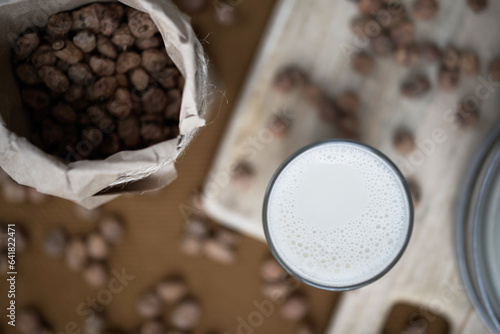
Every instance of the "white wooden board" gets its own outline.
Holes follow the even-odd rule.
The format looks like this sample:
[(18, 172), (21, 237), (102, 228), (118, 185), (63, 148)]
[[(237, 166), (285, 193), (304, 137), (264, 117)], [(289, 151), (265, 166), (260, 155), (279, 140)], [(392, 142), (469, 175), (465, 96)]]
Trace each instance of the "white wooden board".
[[(417, 24), (417, 42), (432, 40), (442, 48), (448, 45), (476, 51), (481, 61), (480, 76), (464, 77), (458, 90), (453, 93), (445, 93), (436, 88), (437, 65), (420, 64), (410, 69), (398, 65), (391, 59), (376, 58), (375, 71), (367, 78), (357, 75), (350, 68), (344, 49), (357, 46), (348, 24), (357, 13), (354, 3), (346, 0), (281, 0), (277, 6), (260, 51), (232, 118), (204, 187), (206, 210), (215, 220), (263, 240), (261, 213), (265, 190), (274, 171), (286, 157), (304, 145), (334, 135), (332, 127), (319, 121), (311, 107), (296, 94), (281, 96), (271, 89), (272, 78), (281, 67), (291, 64), (298, 65), (333, 96), (348, 88), (358, 92), (362, 100), (361, 110), (362, 140), (386, 153), (400, 168), (406, 176), (417, 180), (422, 189), (422, 201), (416, 211), (414, 232), (408, 249), (398, 264), (382, 279), (360, 290), (345, 293), (329, 327), (328, 333), (375, 333), (379, 331), (387, 314), (394, 302), (401, 301), (413, 302), (446, 316), (452, 326), (452, 333), (478, 333), (487, 332), (475, 315), (461, 284), (454, 255), (452, 234), (455, 199), (474, 154), (484, 137), (499, 119), (500, 86), (490, 87), (491, 95), (481, 102), (481, 121), (471, 129), (459, 129), (454, 126), (452, 113), (464, 96), (485, 93), (484, 83), (489, 62), (500, 55), (500, 1), (490, 1), (488, 10), (480, 14), (471, 13), (463, 0), (440, 0), (440, 14), (431, 21)], [(415, 72), (428, 76), (434, 88), (422, 98), (411, 100), (400, 97), (399, 90), (400, 82)], [(294, 117), (289, 138), (283, 140), (269, 139), (267, 121), (274, 111), (286, 108)], [(420, 148), (409, 157), (403, 157), (394, 152), (391, 143), (394, 130), (402, 126), (412, 129)], [(235, 161), (246, 160), (256, 168), (256, 175), (247, 188), (235, 185), (229, 175)], [(437, 132), (446, 138), (439, 142), (434, 141)], [(455, 286), (454, 298), (449, 298), (449, 288)]]

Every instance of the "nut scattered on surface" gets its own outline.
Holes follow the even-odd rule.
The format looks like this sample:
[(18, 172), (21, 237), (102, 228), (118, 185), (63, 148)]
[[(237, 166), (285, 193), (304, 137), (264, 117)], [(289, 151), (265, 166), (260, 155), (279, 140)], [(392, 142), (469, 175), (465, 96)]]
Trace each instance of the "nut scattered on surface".
[(270, 117), (269, 122), (269, 129), (272, 133), (274, 138), (279, 139), (285, 137), (289, 131), (292, 121), (292, 119), (284, 115), (280, 115), (274, 114)]
[(149, 320), (140, 325), (139, 334), (165, 334), (166, 332), (166, 327), (164, 323), (162, 321), (158, 320)]
[(335, 102), (341, 113), (349, 115), (355, 114), (358, 111), (360, 103), (359, 99), (358, 94), (353, 91), (345, 91), (336, 96), (335, 101)]
[(441, 52), (437, 45), (433, 43), (427, 43), (420, 47), (421, 58), (425, 61), (431, 63), (436, 63), (440, 61), (441, 61)]
[(308, 302), (305, 296), (298, 294), (293, 294), (282, 304), (280, 312), (283, 317), (288, 320), (293, 321), (301, 320), (306, 314), (308, 310)]
[(445, 91), (455, 91), (458, 86), (460, 82), (460, 73), (456, 70), (451, 70), (444, 67), (442, 67), (439, 72), (438, 79), (438, 84), (441, 89)]
[(76, 271), (81, 271), (86, 264), (87, 260), (87, 255), (85, 243), (82, 239), (77, 237), (72, 239), (67, 243), (66, 250), (66, 263), (71, 270)]
[(204, 206), (204, 196), (199, 189), (193, 189), (190, 195), (188, 200), (189, 204), (189, 213), (190, 215), (198, 217), (200, 219), (207, 219), (207, 217)]
[(412, 152), (415, 148), (416, 147), (414, 137), (412, 133), (409, 130), (405, 129), (400, 129), (394, 134), (393, 141), (393, 146), (396, 151), (401, 154), (406, 155)]
[(452, 47), (448, 47), (444, 50), (443, 54), (443, 58), (442, 60), (444, 67), (450, 70), (455, 70), (459, 68), (460, 64), (461, 57), (460, 53), (456, 48)]
[(381, 9), (383, 4), (383, 0), (360, 0), (357, 2), (358, 10), (363, 14), (370, 15), (376, 13)]
[(27, 193), (28, 201), (33, 204), (37, 204), (38, 205), (43, 203), (47, 200), (48, 196), (48, 195), (42, 193), (37, 191), (35, 188), (27, 187)]
[(303, 87), (307, 83), (308, 79), (306, 75), (302, 70), (295, 66), (290, 66), (284, 68), (276, 74), (274, 79), (273, 86), (275, 90), (281, 93), (288, 93), (292, 90)]
[(468, 52), (463, 52), (461, 56), (460, 67), (462, 73), (466, 75), (473, 75), (477, 73), (479, 68), (479, 60), (476, 54), (470, 51), (466, 51)]
[(296, 334), (316, 334), (317, 332), (312, 324), (304, 322), (305, 323), (301, 323), (297, 329)]
[(102, 312), (96, 312), (93, 317), (90, 317), (83, 322), (83, 326), (84, 332), (86, 334), (103, 334), (106, 328), (106, 320), (102, 314)]
[(192, 256), (200, 255), (202, 252), (204, 241), (205, 240), (200, 239), (200, 238), (189, 235), (184, 235), (186, 236), (183, 236), (180, 242), (180, 248), (183, 253), (187, 255)]
[(88, 222), (92, 222), (96, 220), (99, 217), (100, 213), (100, 209), (96, 208), (97, 209), (87, 209), (75, 203), (74, 207), (74, 211), (77, 216), (83, 220)]
[(196, 327), (199, 322), (201, 318), (201, 308), (199, 304), (196, 300), (190, 298), (186, 299), (175, 306), (170, 315), (170, 319), (173, 325), (177, 328), (184, 330), (190, 330)]
[(106, 283), (108, 278), (108, 270), (104, 264), (99, 262), (92, 262), (86, 266), (86, 267), (83, 271), (83, 276), (88, 285), (94, 288), (99, 288), (104, 287)]
[(63, 256), (67, 241), (68, 237), (64, 229), (60, 228), (55, 228), (48, 233), (45, 238), (44, 243), (46, 253), (52, 257), (59, 258)]
[(432, 18), (436, 16), (436, 15), (439, 10), (439, 5), (437, 1), (435, 0), (418, 0), (414, 3), (413, 8), (413, 14), (416, 19), (423, 20), (427, 20)]
[(424, 77), (420, 76), (416, 76), (404, 81), (401, 87), (401, 94), (409, 98), (415, 98), (419, 97), (423, 95), (429, 91), (431, 87), (430, 82)]
[(354, 115), (344, 115), (339, 118), (338, 123), (338, 127), (340, 132), (343, 133), (358, 134), (359, 132), (359, 123), (358, 118)]
[(357, 35), (361, 37), (367, 37), (371, 38), (376, 36), (380, 34), (381, 30), (380, 24), (374, 20), (369, 16), (361, 16), (354, 18), (351, 22), (351, 28), (353, 32)]
[(203, 250), (205, 255), (211, 259), (219, 263), (227, 265), (235, 262), (236, 256), (234, 248), (222, 243), (217, 240), (213, 239), (207, 239), (203, 244)]
[(371, 43), (370, 43), (372, 51), (377, 55), (382, 56), (388, 56), (392, 54), (394, 50), (394, 44), (390, 37), (385, 34), (381, 34), (371, 39)]
[(191, 15), (202, 12), (204, 10), (208, 7), (209, 1), (207, 0), (177, 0), (176, 3), (182, 11), (190, 15)]
[(466, 101), (461, 103), (456, 113), (456, 121), (459, 126), (463, 128), (473, 126), (478, 122), (479, 118), (479, 108), (478, 104), (473, 102)]
[(405, 66), (413, 66), (417, 64), (420, 58), (420, 49), (415, 45), (407, 45), (405, 46), (399, 47), (395, 52), (395, 59), (398, 64)]
[(209, 232), (209, 227), (204, 217), (202, 217), (195, 215), (191, 215), (188, 222), (187, 222), (185, 230), (186, 230), (187, 234), (197, 237), (201, 238), (207, 236)]
[(9, 203), (14, 204), (24, 203), (27, 199), (27, 193), (25, 187), (18, 184), (13, 180), (9, 178), (3, 181), (1, 187), (2, 196), (5, 201)]
[(115, 215), (108, 215), (102, 219), (99, 225), (99, 229), (101, 234), (107, 242), (112, 243), (110, 244), (115, 244), (121, 241), (123, 237), (124, 233), (124, 229), (123, 222), (121, 218)]
[(355, 54), (352, 56), (351, 63), (352, 68), (358, 73), (363, 75), (367, 75), (371, 73), (373, 69), (373, 59), (365, 52), (362, 52)]
[(154, 292), (150, 291), (142, 295), (138, 300), (136, 305), (136, 309), (139, 315), (144, 318), (148, 319), (152, 319), (158, 317), (162, 314), (163, 310), (163, 306), (161, 300), (158, 295)]
[(497, 82), (500, 81), (500, 58), (497, 58), (490, 63), (489, 68), (489, 75), (490, 75), (492, 80)]
[(31, 307), (23, 309), (19, 312), (17, 320), (17, 325), (20, 331), (24, 334), (30, 334), (41, 333), (45, 329), (44, 322), (39, 312), (35, 309)]
[(407, 45), (412, 44), (414, 40), (415, 30), (413, 24), (408, 21), (401, 21), (395, 26), (391, 29), (391, 37), (394, 43), (399, 46), (403, 46)]
[(215, 12), (214, 10), (216, 20), (219, 24), (224, 26), (228, 26), (232, 25), (236, 23), (238, 19), (238, 8), (233, 2), (226, 0), (222, 0), (224, 1), (219, 1), (215, 6), (214, 2)]
[(421, 191), (420, 187), (416, 181), (414, 180), (408, 180), (407, 182), (408, 186), (412, 199), (414, 207), (417, 208), (421, 200)]
[(156, 291), (159, 296), (165, 303), (169, 304), (173, 304), (177, 302), (186, 297), (188, 291), (188, 287), (185, 281), (181, 278), (177, 276), (168, 277), (159, 282), (156, 286)]
[(287, 296), (291, 293), (291, 289), (289, 285), (287, 283), (283, 282), (265, 282), (262, 287), (262, 292), (263, 296), (270, 299), (274, 301), (284, 301)]
[(108, 256), (109, 252), (109, 247), (106, 241), (103, 236), (97, 233), (93, 233), (87, 236), (86, 245), (88, 254), (92, 259), (99, 260), (104, 260)]
[(479, 12), (485, 9), (487, 5), (487, 0), (467, 0), (467, 3), (471, 9), (475, 12)]
[(235, 183), (236, 184), (241, 187), (244, 188), (248, 187), (255, 174), (255, 172), (254, 168), (250, 163), (243, 161), (237, 163), (232, 172), (231, 176)]
[(214, 239), (218, 242), (229, 247), (234, 247), (238, 246), (241, 240), (241, 238), (239, 234), (235, 232), (228, 229), (224, 228), (221, 227), (215, 231)]
[(262, 262), (260, 270), (260, 275), (263, 280), (267, 282), (275, 282), (285, 277), (286, 273), (286, 272), (281, 266), (273, 257), (269, 257)]

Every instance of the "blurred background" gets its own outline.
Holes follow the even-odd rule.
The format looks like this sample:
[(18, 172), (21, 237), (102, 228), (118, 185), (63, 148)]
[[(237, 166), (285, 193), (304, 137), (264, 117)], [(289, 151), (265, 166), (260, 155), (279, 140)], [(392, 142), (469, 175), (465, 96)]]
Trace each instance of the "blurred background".
[[(297, 0), (177, 0), (178, 7), (192, 17), (193, 27), (209, 59), (211, 90), (207, 122), (176, 164), (178, 178), (165, 189), (141, 195), (125, 195), (94, 210), (85, 210), (66, 200), (46, 196), (17, 185), (4, 174), (1, 180), (0, 219), (3, 224), (16, 224), (17, 240), (15, 298), (18, 324), (13, 329), (2, 315), (0, 331), (32, 333), (138, 333), (142, 334), (181, 333), (300, 333), (487, 333), (468, 298), (459, 273), (454, 250), (453, 230), (457, 199), (477, 151), (498, 120), (500, 65), (498, 36), (500, 3), (477, 0), (443, 1), (344, 0), (303, 2)], [(409, 181), (416, 210), (414, 235), (407, 251), (395, 268), (377, 283), (357, 291), (342, 293), (322, 291), (282, 278), (282, 271), (272, 260), (263, 238), (260, 218), (263, 194), (274, 169), (295, 150), (318, 140), (336, 137), (358, 140), (376, 147), (393, 159)], [(0, 309), (7, 311), (6, 262), (2, 262)], [(85, 265), (87, 254), (98, 260)]]

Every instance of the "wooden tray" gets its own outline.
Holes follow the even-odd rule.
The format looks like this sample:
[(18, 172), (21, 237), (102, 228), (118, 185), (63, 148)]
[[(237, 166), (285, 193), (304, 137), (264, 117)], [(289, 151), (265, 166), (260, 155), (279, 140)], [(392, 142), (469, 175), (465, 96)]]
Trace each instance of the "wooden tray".
[[(487, 332), (475, 315), (459, 277), (454, 256), (452, 235), (455, 200), (468, 167), (481, 141), (500, 117), (497, 108), (500, 101), (500, 87), (491, 87), (491, 95), (481, 103), (480, 122), (470, 129), (458, 129), (453, 121), (453, 113), (463, 98), (476, 92), (486, 79), (487, 64), (500, 52), (499, 30), (500, 2), (490, 1), (488, 9), (480, 14), (474, 14), (463, 1), (441, 0), (439, 15), (430, 22), (416, 22), (418, 42), (430, 40), (442, 47), (453, 45), (462, 50), (475, 50), (481, 61), (480, 76), (462, 77), (461, 85), (455, 93), (445, 93), (436, 88), (437, 66), (420, 64), (410, 69), (398, 65), (391, 59), (376, 58), (375, 70), (367, 79), (351, 71), (346, 50), (356, 50), (356, 42), (348, 24), (357, 13), (354, 3), (346, 0), (319, 0), (312, 2), (296, 0), (281, 0), (277, 5), (261, 49), (236, 108), (204, 187), (205, 205), (209, 215), (220, 222), (263, 240), (261, 213), (264, 193), (271, 176), (283, 160), (297, 149), (312, 142), (334, 136), (334, 130), (317, 119), (313, 109), (296, 94), (282, 96), (270, 89), (275, 72), (286, 65), (295, 64), (307, 71), (311, 77), (333, 96), (349, 88), (359, 93), (363, 102), (361, 112), (362, 140), (386, 153), (400, 168), (407, 177), (417, 180), (421, 187), (422, 200), (416, 212), (414, 232), (409, 247), (399, 263), (384, 277), (370, 286), (344, 294), (327, 333), (375, 333), (380, 328), (391, 306), (398, 301), (420, 304), (423, 312), (428, 309), (446, 317), (450, 323), (452, 333), (478, 333)], [(411, 100), (400, 97), (399, 86), (404, 79), (415, 73), (426, 74), (434, 88), (422, 98)], [(287, 109), (294, 117), (289, 137), (284, 140), (268, 139), (268, 119), (275, 111)], [(400, 127), (410, 128), (415, 134), (419, 148), (410, 158), (395, 154), (391, 144), (394, 131)], [(257, 173), (247, 187), (234, 183), (231, 174), (235, 162), (248, 161)]]

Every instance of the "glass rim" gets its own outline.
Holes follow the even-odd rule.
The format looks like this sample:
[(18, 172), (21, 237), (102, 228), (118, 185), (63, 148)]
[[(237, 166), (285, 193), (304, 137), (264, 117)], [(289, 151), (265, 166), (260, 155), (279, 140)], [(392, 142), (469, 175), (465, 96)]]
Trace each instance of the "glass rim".
[[(405, 178), (401, 172), (393, 162), (384, 154), (380, 151), (366, 144), (357, 141), (344, 139), (329, 139), (316, 142), (303, 147), (292, 154), (280, 165), (273, 175), (267, 187), (264, 199), (262, 214), (263, 225), (265, 237), (272, 254), (279, 264), (294, 278), (308, 285), (321, 289), (331, 291), (345, 291), (357, 289), (372, 283), (382, 277), (393, 268), (402, 256), (408, 245), (412, 234), (414, 219), (414, 209), (410, 190)], [(343, 286), (337, 286), (325, 285), (315, 282), (303, 277), (289, 267), (278, 253), (275, 247), (270, 234), (267, 217), (268, 209), (268, 204), (272, 190), (276, 181), (283, 171), (292, 161), (303, 153), (312, 149), (330, 143), (344, 143), (361, 147), (381, 158), (393, 170), (394, 174), (401, 183), (405, 192), (408, 205), (408, 227), (404, 243), (395, 257), (383, 270), (376, 275), (365, 281), (355, 284)]]

